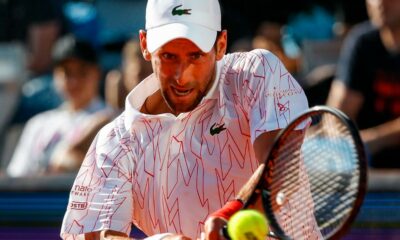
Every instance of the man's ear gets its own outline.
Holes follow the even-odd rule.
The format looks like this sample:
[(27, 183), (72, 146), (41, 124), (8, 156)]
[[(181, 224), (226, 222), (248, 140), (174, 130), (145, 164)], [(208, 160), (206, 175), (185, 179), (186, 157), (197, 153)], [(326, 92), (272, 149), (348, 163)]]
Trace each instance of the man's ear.
[(147, 48), (147, 36), (145, 31), (144, 30), (140, 30), (139, 32), (139, 36), (141, 51), (143, 56), (146, 61), (150, 61), (151, 59), (151, 55)]
[(227, 30), (223, 30), (219, 35), (217, 40), (216, 43), (216, 59), (217, 61), (222, 59), (224, 56), (226, 52), (227, 48)]

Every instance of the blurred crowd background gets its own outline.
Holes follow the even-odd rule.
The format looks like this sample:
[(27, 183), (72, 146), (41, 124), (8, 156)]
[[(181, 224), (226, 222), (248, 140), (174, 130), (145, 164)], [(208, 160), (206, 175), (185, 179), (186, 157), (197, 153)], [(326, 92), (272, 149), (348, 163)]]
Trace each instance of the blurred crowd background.
[[(16, 239), (20, 237), (36, 239), (57, 239), (58, 230), (67, 202), (69, 188), (88, 148), (97, 131), (122, 111), (127, 93), (138, 83), (152, 72), (150, 64), (142, 59), (137, 40), (139, 29), (144, 29), (146, 0), (0, 0), (0, 239)], [(308, 97), (310, 105), (327, 104), (349, 110), (342, 106), (361, 104), (357, 99), (350, 101), (340, 99), (346, 90), (332, 92), (332, 84), (338, 77), (339, 71), (350, 71), (348, 67), (338, 67), (351, 48), (350, 37), (381, 26), (371, 22), (366, 2), (376, 2), (380, 0), (220, 0), (222, 8), (223, 27), (228, 30), (228, 52), (247, 51), (256, 48), (264, 48), (276, 54), (303, 87)], [(400, 192), (397, 186), (400, 179), (397, 169), (400, 165), (399, 152), (400, 137), (396, 135), (385, 138), (394, 149), (389, 165), (369, 164), (372, 170), (377, 169), (369, 179), (369, 192), (357, 222), (348, 239), (391, 239), (400, 238)], [(394, 53), (394, 67), (400, 75), (399, 48)], [(369, 154), (374, 155), (374, 145), (366, 142)], [(396, 123), (385, 128), (390, 132), (395, 128), (400, 125)], [(395, 94), (400, 100), (400, 88), (394, 88)], [(347, 112), (359, 124), (354, 111)], [(399, 84), (391, 86), (400, 86), (400, 78), (396, 79)]]
[[(0, 2), (1, 19), (0, 34), (0, 76), (1, 90), (0, 95), (2, 112), (0, 120), (0, 169), (4, 171), (10, 162), (25, 125), (34, 115), (57, 108), (74, 97), (64, 91), (73, 91), (63, 89), (53, 80), (55, 67), (53, 52), (57, 42), (67, 37), (90, 44), (96, 55), (96, 61), (101, 73), (99, 83), (91, 88), (97, 88), (99, 98), (109, 107), (120, 109), (123, 105), (125, 94), (143, 78), (152, 72), (141, 59), (137, 44), (126, 50), (125, 62), (123, 55), (123, 47), (131, 40), (131, 45), (135, 45), (139, 29), (144, 29), (145, 0), (97, 0), (93, 1), (51, 0), (10, 0)], [(342, 40), (352, 26), (368, 19), (364, 0), (345, 1), (321, 0), (276, 1), (262, 0), (255, 0), (247, 2), (222, 0), (223, 26), (229, 31), (229, 52), (246, 51), (256, 48), (266, 48), (280, 57), (288, 69), (308, 92), (310, 105), (321, 104), (325, 102), (338, 58)], [(123, 67), (129, 75), (124, 87), (120, 85), (118, 78)], [(32, 140), (23, 143), (23, 151), (30, 153), (26, 148), (33, 144)], [(51, 123), (45, 128), (36, 131), (50, 131)], [(14, 168), (25, 168), (20, 161)], [(16, 173), (12, 176), (20, 176), (24, 173)], [(37, 173), (30, 167), (33, 174)], [(36, 142), (41, 140), (34, 137)]]

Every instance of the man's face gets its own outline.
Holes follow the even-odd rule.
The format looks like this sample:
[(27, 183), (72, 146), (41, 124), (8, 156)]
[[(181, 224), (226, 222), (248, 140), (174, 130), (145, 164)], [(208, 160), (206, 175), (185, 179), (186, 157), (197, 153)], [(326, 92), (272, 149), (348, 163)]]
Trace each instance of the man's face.
[(161, 93), (169, 108), (176, 114), (193, 110), (196, 107), (212, 85), (215, 76), (216, 66), (216, 61), (222, 58), (223, 54), (218, 53), (217, 47), (213, 47), (210, 52), (206, 53), (201, 51), (194, 43), (186, 39), (177, 39), (169, 42), (161, 47), (151, 54), (151, 59), (153, 70), (160, 83)]

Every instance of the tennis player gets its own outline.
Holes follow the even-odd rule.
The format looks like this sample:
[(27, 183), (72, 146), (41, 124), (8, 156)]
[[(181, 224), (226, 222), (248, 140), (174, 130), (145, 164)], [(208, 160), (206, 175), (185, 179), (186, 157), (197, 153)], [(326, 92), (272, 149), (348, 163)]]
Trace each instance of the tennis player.
[[(76, 239), (80, 235), (85, 235), (87, 239), (111, 238), (115, 235), (127, 240), (133, 223), (152, 239), (198, 239), (202, 234), (207, 239), (223, 239), (218, 230), (227, 220), (216, 214), (206, 222), (210, 215), (228, 203), (238, 203), (234, 200), (241, 187), (250, 177), (268, 153), (270, 145), (278, 130), (285, 127), (289, 121), (309, 107), (303, 90), (277, 57), (265, 50), (254, 50), (250, 52), (226, 54), (227, 42), (227, 31), (221, 29), (221, 14), (218, 0), (187, 1), (179, 0), (148, 0), (146, 12), (146, 31), (140, 31), (140, 42), (144, 58), (152, 63), (154, 73), (145, 79), (128, 95), (124, 112), (99, 132), (88, 153), (72, 187), (68, 206), (62, 226), (61, 235), (64, 239)], [(312, 211), (305, 211), (303, 239), (313, 239), (314, 226), (306, 220), (312, 218)], [(301, 203), (285, 207), (286, 215), (290, 220), (290, 212), (308, 209)]]

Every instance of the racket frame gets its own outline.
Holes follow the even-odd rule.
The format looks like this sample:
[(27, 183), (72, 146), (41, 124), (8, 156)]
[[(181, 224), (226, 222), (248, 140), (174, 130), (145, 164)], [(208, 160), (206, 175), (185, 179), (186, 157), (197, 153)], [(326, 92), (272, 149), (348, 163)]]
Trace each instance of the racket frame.
[(263, 176), (269, 171), (271, 165), (274, 160), (274, 157), (277, 153), (281, 143), (288, 132), (300, 123), (304, 121), (308, 118), (314, 115), (317, 115), (322, 112), (326, 112), (334, 115), (347, 126), (353, 138), (359, 158), (358, 158), (360, 173), (356, 200), (354, 203), (351, 213), (341, 225), (338, 231), (334, 232), (328, 239), (340, 239), (349, 229), (352, 223), (355, 219), (361, 207), (367, 190), (367, 169), (366, 156), (363, 143), (359, 134), (358, 128), (349, 117), (339, 110), (331, 107), (319, 105), (308, 109), (288, 124), (285, 128), (281, 129), (275, 138), (270, 152), (267, 158), (264, 162), (264, 168), (258, 183), (255, 187), (252, 196), (245, 203), (244, 208), (248, 208), (259, 197), (261, 197), (265, 213), (268, 219), (270, 225), (274, 231), (270, 233), (270, 237), (285, 240), (290, 240), (291, 238), (286, 235), (284, 231), (280, 226), (273, 212), (272, 204), (270, 200), (270, 189)]

